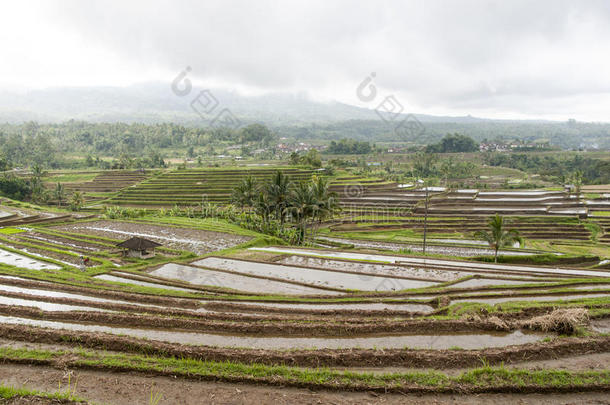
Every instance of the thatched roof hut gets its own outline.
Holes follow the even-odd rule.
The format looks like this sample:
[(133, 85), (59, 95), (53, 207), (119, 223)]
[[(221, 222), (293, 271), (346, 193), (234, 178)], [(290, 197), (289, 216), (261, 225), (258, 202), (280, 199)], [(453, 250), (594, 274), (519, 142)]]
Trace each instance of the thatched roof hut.
[(141, 258), (148, 258), (154, 256), (154, 249), (163, 245), (158, 243), (144, 238), (138, 237), (133, 237), (116, 245), (116, 246), (123, 249), (124, 256), (134, 257)]

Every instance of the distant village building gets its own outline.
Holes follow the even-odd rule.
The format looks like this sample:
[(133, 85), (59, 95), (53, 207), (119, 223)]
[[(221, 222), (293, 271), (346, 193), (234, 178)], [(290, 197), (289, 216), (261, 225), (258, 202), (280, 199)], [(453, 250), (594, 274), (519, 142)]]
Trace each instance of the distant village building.
[(127, 257), (131, 257), (144, 259), (154, 257), (155, 253), (154, 249), (163, 245), (156, 242), (146, 239), (138, 237), (133, 237), (125, 241), (117, 244), (116, 246), (123, 249), (123, 255)]
[(306, 143), (301, 142), (297, 143), (281, 143), (277, 144), (275, 148), (277, 152), (283, 153), (304, 152), (315, 149), (315, 150), (322, 151), (326, 149), (328, 145), (314, 145)]
[(508, 142), (483, 142), (479, 144), (479, 150), (482, 152), (498, 152), (521, 151), (539, 151), (552, 149), (548, 141), (539, 141), (527, 142), (518, 140), (507, 143)]

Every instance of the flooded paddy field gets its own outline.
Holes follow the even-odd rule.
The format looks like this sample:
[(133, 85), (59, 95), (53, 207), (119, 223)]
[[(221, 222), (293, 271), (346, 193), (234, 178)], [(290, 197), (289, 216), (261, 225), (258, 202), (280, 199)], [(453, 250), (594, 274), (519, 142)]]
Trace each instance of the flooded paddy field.
[(60, 267), (54, 264), (46, 262), (40, 260), (36, 260), (29, 257), (5, 250), (0, 248), (0, 263), (7, 264), (13, 266), (24, 268), (32, 270), (55, 269), (59, 269)]
[(428, 280), (442, 282), (451, 281), (476, 274), (467, 272), (439, 269), (432, 269), (408, 266), (365, 262), (358, 262), (351, 260), (337, 260), (307, 256), (292, 255), (283, 257), (278, 261), (279, 263), (313, 267), (367, 273), (378, 275), (399, 276), (409, 278)]
[(120, 240), (136, 236), (146, 238), (162, 244), (163, 246), (181, 250), (186, 250), (200, 255), (210, 252), (235, 246), (248, 241), (249, 237), (219, 232), (199, 230), (142, 223), (115, 221), (92, 221), (58, 226), (52, 229), (87, 234)]
[(393, 335), (373, 337), (361, 337), (353, 336), (345, 338), (271, 337), (249, 336), (234, 336), (230, 335), (131, 328), (113, 327), (85, 324), (28, 319), (24, 318), (0, 316), (0, 323), (26, 325), (65, 330), (109, 333), (149, 339), (147, 340), (175, 343), (224, 347), (243, 347), (263, 349), (304, 349), (325, 348), (329, 349), (352, 348), (400, 348), (445, 349), (458, 346), (464, 349), (472, 349), (490, 347), (501, 347), (510, 345), (531, 343), (543, 339), (545, 335), (518, 331), (506, 333), (468, 334), (434, 335), (407, 335), (399, 336)]
[(323, 250), (312, 250), (295, 248), (269, 247), (259, 248), (255, 247), (249, 249), (254, 250), (276, 253), (342, 259), (362, 261), (373, 261), (383, 263), (418, 264), (428, 266), (443, 266), (449, 268), (458, 268), (464, 270), (470, 269), (475, 270), (482, 270), (490, 272), (521, 273), (527, 274), (528, 273), (557, 276), (594, 277), (610, 278), (610, 271), (541, 267), (519, 265), (511, 265), (488, 263), (447, 260), (432, 258), (412, 257), (350, 252)]
[(192, 263), (197, 265), (255, 275), (260, 276), (279, 278), (319, 286), (353, 290), (370, 291), (388, 291), (404, 289), (430, 287), (438, 284), (434, 282), (415, 280), (390, 278), (394, 276), (388, 273), (381, 275), (370, 272), (359, 274), (352, 273), (345, 269), (333, 271), (303, 267), (247, 261), (215, 257), (209, 257)]
[(511, 296), (497, 298), (493, 297), (468, 297), (453, 299), (450, 301), (453, 303), (468, 302), (479, 303), (483, 303), (491, 305), (507, 302), (522, 301), (552, 302), (557, 301), (561, 301), (578, 300), (592, 298), (609, 297), (610, 293), (588, 294), (576, 294), (554, 295), (549, 294), (543, 295), (536, 295), (533, 292), (532, 295), (522, 296)]
[[(21, 229), (3, 238), (27, 248), (54, 249), (77, 258), (82, 254), (97, 262), (85, 270), (53, 263), (57, 268), (2, 267), (0, 278), (0, 341), (9, 343), (0, 354), (0, 361), (10, 365), (17, 357), (9, 350), (41, 348), (52, 351), (71, 350), (78, 356), (91, 349), (87, 362), (100, 369), (138, 355), (142, 373), (170, 373), (181, 381), (175, 370), (188, 370), (185, 378), (199, 375), (171, 362), (202, 362), (211, 380), (252, 369), (242, 383), (249, 384), (254, 376), (265, 383), (286, 385), (269, 366), (302, 367), (298, 371), (315, 382), (321, 367), (344, 368), (347, 372), (370, 366), (376, 376), (406, 369), (405, 373), (462, 368), (466, 370), (532, 359), (570, 360), (577, 353), (608, 353), (608, 335), (610, 270), (587, 268), (589, 261), (569, 263), (583, 267), (496, 264), (488, 262), (405, 254), (404, 248), (420, 249), (409, 235), (420, 230), (421, 218), (397, 216), (387, 223), (371, 223), (380, 227), (398, 225), (410, 230), (395, 239), (382, 242), (329, 237), (335, 241), (357, 244), (352, 250), (329, 246), (321, 249), (292, 246), (270, 246), (270, 237), (251, 232), (236, 232), (232, 225), (205, 232), (199, 218), (160, 216), (158, 223), (104, 219), (97, 218)], [(461, 223), (439, 216), (434, 225), (448, 230), (431, 232), (427, 252), (456, 256), (490, 255), (490, 251), (472, 235), (451, 232), (466, 223), (473, 228), (485, 227), (485, 219), (460, 218)], [(136, 236), (159, 242), (168, 249), (159, 249), (155, 258), (122, 257), (115, 242)], [(532, 250), (506, 249), (506, 255), (528, 255), (548, 248), (549, 243), (531, 244)], [(56, 354), (58, 360), (77, 373), (82, 366), (70, 356)], [(132, 358), (121, 365), (121, 375), (115, 369), (102, 371), (130, 379)], [(537, 222), (525, 217), (519, 219), (520, 229), (536, 233)], [(515, 202), (488, 195), (480, 200), (480, 205)], [(596, 264), (608, 259), (601, 246), (595, 246)], [(21, 251), (25, 262), (46, 262)], [(575, 233), (582, 224), (575, 220), (571, 226)], [(95, 356), (118, 356), (111, 362)], [(215, 252), (249, 242), (245, 247)], [(402, 380), (395, 387), (410, 390)], [(383, 378), (379, 390), (391, 385)], [(512, 257), (505, 260), (524, 261), (522, 257)], [(327, 383), (335, 387), (340, 378)], [(486, 380), (496, 382), (497, 374)]]
[(169, 263), (149, 273), (152, 275), (177, 280), (201, 286), (211, 286), (256, 293), (270, 293), (304, 295), (318, 295), (341, 294), (341, 292), (319, 289), (312, 286), (307, 286), (254, 277), (250, 277), (246, 275), (234, 274), (225, 272), (199, 268), (191, 266)]
[(171, 285), (151, 282), (122, 277), (116, 275), (110, 274), (103, 274), (94, 277), (98, 279), (107, 281), (118, 282), (143, 286), (159, 288), (178, 291), (195, 292), (200, 292), (199, 290), (180, 287), (173, 286)]
[[(311, 303), (272, 303), (258, 302), (236, 301), (207, 301), (204, 306), (212, 305), (216, 308), (222, 308), (221, 305), (225, 305), (229, 308), (239, 308), (248, 307), (248, 311), (255, 311), (264, 313), (270, 309), (287, 310), (320, 311), (399, 311), (428, 313), (433, 311), (433, 307), (427, 304), (405, 303), (343, 303), (344, 304), (334, 303), (319, 304)], [(218, 306), (213, 304), (221, 304)]]
[(489, 286), (510, 285), (521, 285), (544, 282), (541, 280), (530, 280), (526, 281), (509, 279), (474, 278), (452, 284), (450, 287), (462, 288), (481, 287)]
[[(473, 241), (454, 239), (431, 239), (438, 244), (428, 244), (426, 248), (427, 252), (431, 254), (439, 254), (465, 257), (494, 255), (493, 250), (479, 246), (484, 244), (477, 241)], [(415, 252), (422, 252), (423, 248), (421, 244), (411, 243), (397, 243), (367, 240), (363, 239), (328, 237), (319, 237), (320, 242), (327, 241), (353, 245), (356, 247), (399, 251), (405, 249)], [(501, 250), (498, 254), (512, 256), (527, 256), (533, 254), (530, 252), (523, 252), (508, 250)], [(445, 243), (453, 245), (458, 245), (462, 244), (467, 246), (457, 246), (441, 245), (441, 243)], [(364, 232), (363, 236), (367, 236)], [(479, 245), (477, 246), (469, 246), (471, 245)]]
[(0, 294), (0, 304), (5, 305), (19, 306), (28, 307), (32, 307), (37, 308), (41, 310), (48, 311), (105, 311), (102, 309), (91, 307), (73, 305), (61, 304), (42, 301), (8, 297)]
[[(90, 296), (79, 294), (68, 293), (60, 291), (47, 290), (21, 287), (0, 284), (0, 295), (4, 292), (20, 293), (35, 296), (55, 298), (62, 298), (86, 301), (108, 303), (114, 303), (130, 305), (137, 305), (132, 302), (106, 299), (98, 297)], [(1, 298), (0, 303), (5, 303), (1, 301), (5, 298)]]

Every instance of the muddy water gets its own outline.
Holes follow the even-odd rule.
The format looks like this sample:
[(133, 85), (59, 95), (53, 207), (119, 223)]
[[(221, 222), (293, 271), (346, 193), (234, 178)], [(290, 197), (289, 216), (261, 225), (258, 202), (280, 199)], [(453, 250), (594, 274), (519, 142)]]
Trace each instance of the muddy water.
[(463, 298), (452, 300), (451, 303), (466, 302), (486, 303), (491, 305), (499, 303), (515, 301), (549, 301), (572, 300), (610, 296), (607, 292), (606, 294), (568, 295), (555, 295), (537, 296), (517, 297), (487, 298)]
[(38, 296), (45, 297), (63, 298), (83, 300), (86, 301), (106, 303), (128, 305), (153, 306), (155, 305), (137, 303), (128, 301), (106, 299), (97, 297), (61, 292), (57, 291), (33, 289), (13, 286), (4, 285), (0, 284), (0, 295), (2, 291), (21, 293)]
[(90, 307), (72, 305), (60, 304), (22, 299), (14, 298), (7, 297), (0, 295), (0, 304), (5, 305), (25, 306), (38, 308), (42, 310), (49, 311), (91, 311), (106, 312), (106, 310)]
[(198, 290), (171, 286), (163, 284), (148, 282), (120, 277), (108, 274), (104, 274), (93, 277), (95, 278), (108, 281), (118, 282), (143, 286), (160, 288), (170, 290), (190, 292), (202, 292)]
[(0, 278), (3, 279), (23, 280), (27, 280), (29, 279), (14, 276), (4, 275), (0, 275)]
[(157, 276), (184, 281), (194, 284), (221, 287), (250, 292), (261, 293), (268, 293), (308, 295), (315, 295), (342, 294), (338, 292), (328, 291), (310, 287), (251, 277), (204, 269), (188, 266), (169, 263), (150, 273), (151, 274)]
[(338, 270), (364, 272), (379, 275), (389, 275), (427, 279), (434, 280), (441, 282), (451, 281), (468, 276), (473, 275), (473, 273), (439, 269), (431, 269), (384, 264), (348, 261), (334, 260), (315, 257), (294, 255), (283, 258), (278, 262), (286, 264), (295, 264), (305, 266), (319, 267)]
[(562, 288), (568, 288), (576, 290), (597, 290), (601, 289), (606, 290), (610, 289), (610, 284), (601, 284), (597, 285), (579, 286), (566, 286)]
[(2, 249), (0, 249), (0, 263), (11, 265), (22, 268), (33, 270), (53, 269), (54, 270), (61, 269), (57, 265), (33, 259), (29, 257), (21, 255)]
[(196, 261), (194, 264), (261, 276), (278, 278), (320, 286), (363, 291), (369, 290), (380, 291), (388, 291), (427, 287), (437, 285), (437, 283), (424, 281), (390, 278), (377, 275), (354, 274), (338, 272), (265, 263), (261, 263), (214, 257), (209, 257), (202, 260)]
[(488, 347), (502, 347), (510, 345), (531, 343), (540, 340), (546, 336), (539, 334), (525, 334), (519, 331), (507, 334), (503, 333), (468, 335), (470, 334), (438, 335), (440, 336), (422, 335), (335, 338), (267, 337), (254, 337), (153, 330), (101, 326), (38, 320), (0, 316), (0, 322), (8, 324), (17, 324), (78, 331), (111, 333), (174, 343), (228, 347), (238, 347), (268, 349), (357, 348), (414, 348), (447, 349), (451, 347), (460, 347), (464, 349), (476, 349)]
[[(374, 241), (359, 239), (353, 239), (322, 237), (317, 239), (348, 244), (352, 244), (356, 247), (363, 248), (381, 249), (397, 251), (404, 249), (409, 249), (414, 252), (421, 252), (423, 248), (421, 244), (411, 243), (398, 243), (378, 241)], [(468, 246), (468, 244), (459, 243), (465, 246), (432, 245), (427, 245), (427, 252), (431, 254), (438, 254), (467, 257), (487, 255), (493, 255), (493, 251), (487, 248), (474, 246)], [(499, 254), (506, 255), (532, 255), (528, 252), (520, 252), (501, 250)], [(455, 243), (463, 240), (437, 239), (436, 242)]]
[(253, 250), (300, 255), (323, 257), (347, 259), (365, 261), (374, 261), (386, 263), (423, 264), (427, 265), (440, 266), (469, 267), (468, 268), (493, 272), (502, 271), (514, 271), (551, 274), (556, 276), (565, 275), (569, 275), (591, 277), (605, 277), (610, 278), (610, 271), (596, 271), (573, 269), (568, 269), (511, 265), (475, 262), (464, 262), (448, 260), (414, 257), (408, 257), (385, 255), (357, 253), (339, 251), (317, 250), (310, 250), (294, 248), (270, 247), (254, 247), (248, 249)]
[(448, 288), (466, 288), (487, 286), (506, 285), (514, 285), (527, 284), (538, 283), (543, 282), (543, 280), (529, 281), (522, 281), (506, 279), (491, 279), (479, 278), (476, 278), (453, 284)]
[[(310, 304), (288, 303), (273, 303), (251, 302), (229, 302), (223, 301), (223, 302), (240, 305), (246, 305), (258, 308), (263, 312), (267, 308), (297, 309), (314, 310), (360, 310), (364, 311), (381, 310), (420, 312), (426, 313), (434, 311), (431, 306), (423, 304), (392, 304), (378, 303), (342, 304)], [(219, 303), (222, 301), (206, 301), (211, 302)]]
[(595, 320), (591, 321), (591, 326), (593, 330), (599, 333), (610, 333), (610, 319), (606, 318), (607, 319), (603, 319)]

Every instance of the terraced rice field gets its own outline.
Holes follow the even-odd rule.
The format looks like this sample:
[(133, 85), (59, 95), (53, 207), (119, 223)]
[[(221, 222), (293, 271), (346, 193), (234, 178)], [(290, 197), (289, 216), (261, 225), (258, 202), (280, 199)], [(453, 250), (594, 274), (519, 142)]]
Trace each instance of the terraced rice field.
[[(417, 392), (421, 394), (495, 392), (501, 388), (506, 395), (525, 390), (555, 392), (575, 389), (592, 392), (609, 388), (606, 368), (592, 372), (579, 358), (586, 355), (609, 356), (610, 338), (602, 333), (610, 316), (610, 269), (511, 265), (354, 249), (272, 246), (264, 236), (251, 232), (232, 233), (229, 224), (217, 225), (223, 232), (197, 228), (198, 220), (180, 220), (170, 226), (152, 222), (91, 219), (57, 224), (42, 224), (1, 235), (0, 248), (24, 261), (0, 262), (0, 359), (3, 366), (21, 367), (26, 363), (32, 380), (47, 367), (60, 367), (83, 377), (94, 367), (96, 373), (117, 378), (137, 378), (142, 373), (155, 382), (169, 376), (180, 381), (185, 391), (197, 386), (200, 379), (236, 384), (244, 391), (254, 384), (284, 387), (376, 393), (382, 401), (404, 399), (393, 394)], [(114, 244), (132, 235), (139, 235), (163, 243), (154, 259), (123, 258)], [(535, 370), (533, 362), (558, 360), (576, 364), (560, 372)], [(566, 316), (565, 311), (579, 312), (575, 330), (545, 320)], [(80, 254), (92, 258), (85, 271), (78, 268)], [(571, 385), (556, 385), (558, 376), (569, 379)], [(34, 261), (47, 264), (36, 269), (26, 267)], [(85, 397), (96, 390), (75, 391)], [(161, 403), (175, 403), (174, 396)]]
[(146, 181), (140, 183), (136, 186), (122, 189), (117, 196), (109, 200), (111, 204), (144, 207), (164, 207), (197, 205), (205, 202), (225, 204), (229, 202), (232, 191), (239, 181), (247, 176), (251, 176), (258, 181), (270, 179), (274, 172), (279, 169), (296, 181), (309, 179), (314, 172), (310, 170), (303, 170), (291, 168), (245, 168), (229, 169), (196, 169), (167, 171)]
[(228, 234), (220, 232), (195, 230), (187, 228), (171, 227), (146, 223), (125, 222), (117, 221), (88, 221), (54, 227), (53, 229), (68, 232), (77, 232), (104, 238), (109, 238), (117, 240), (123, 240), (133, 237), (143, 237), (157, 242), (167, 247), (191, 251), (197, 254), (201, 254), (234, 246), (249, 241), (249, 237)]

